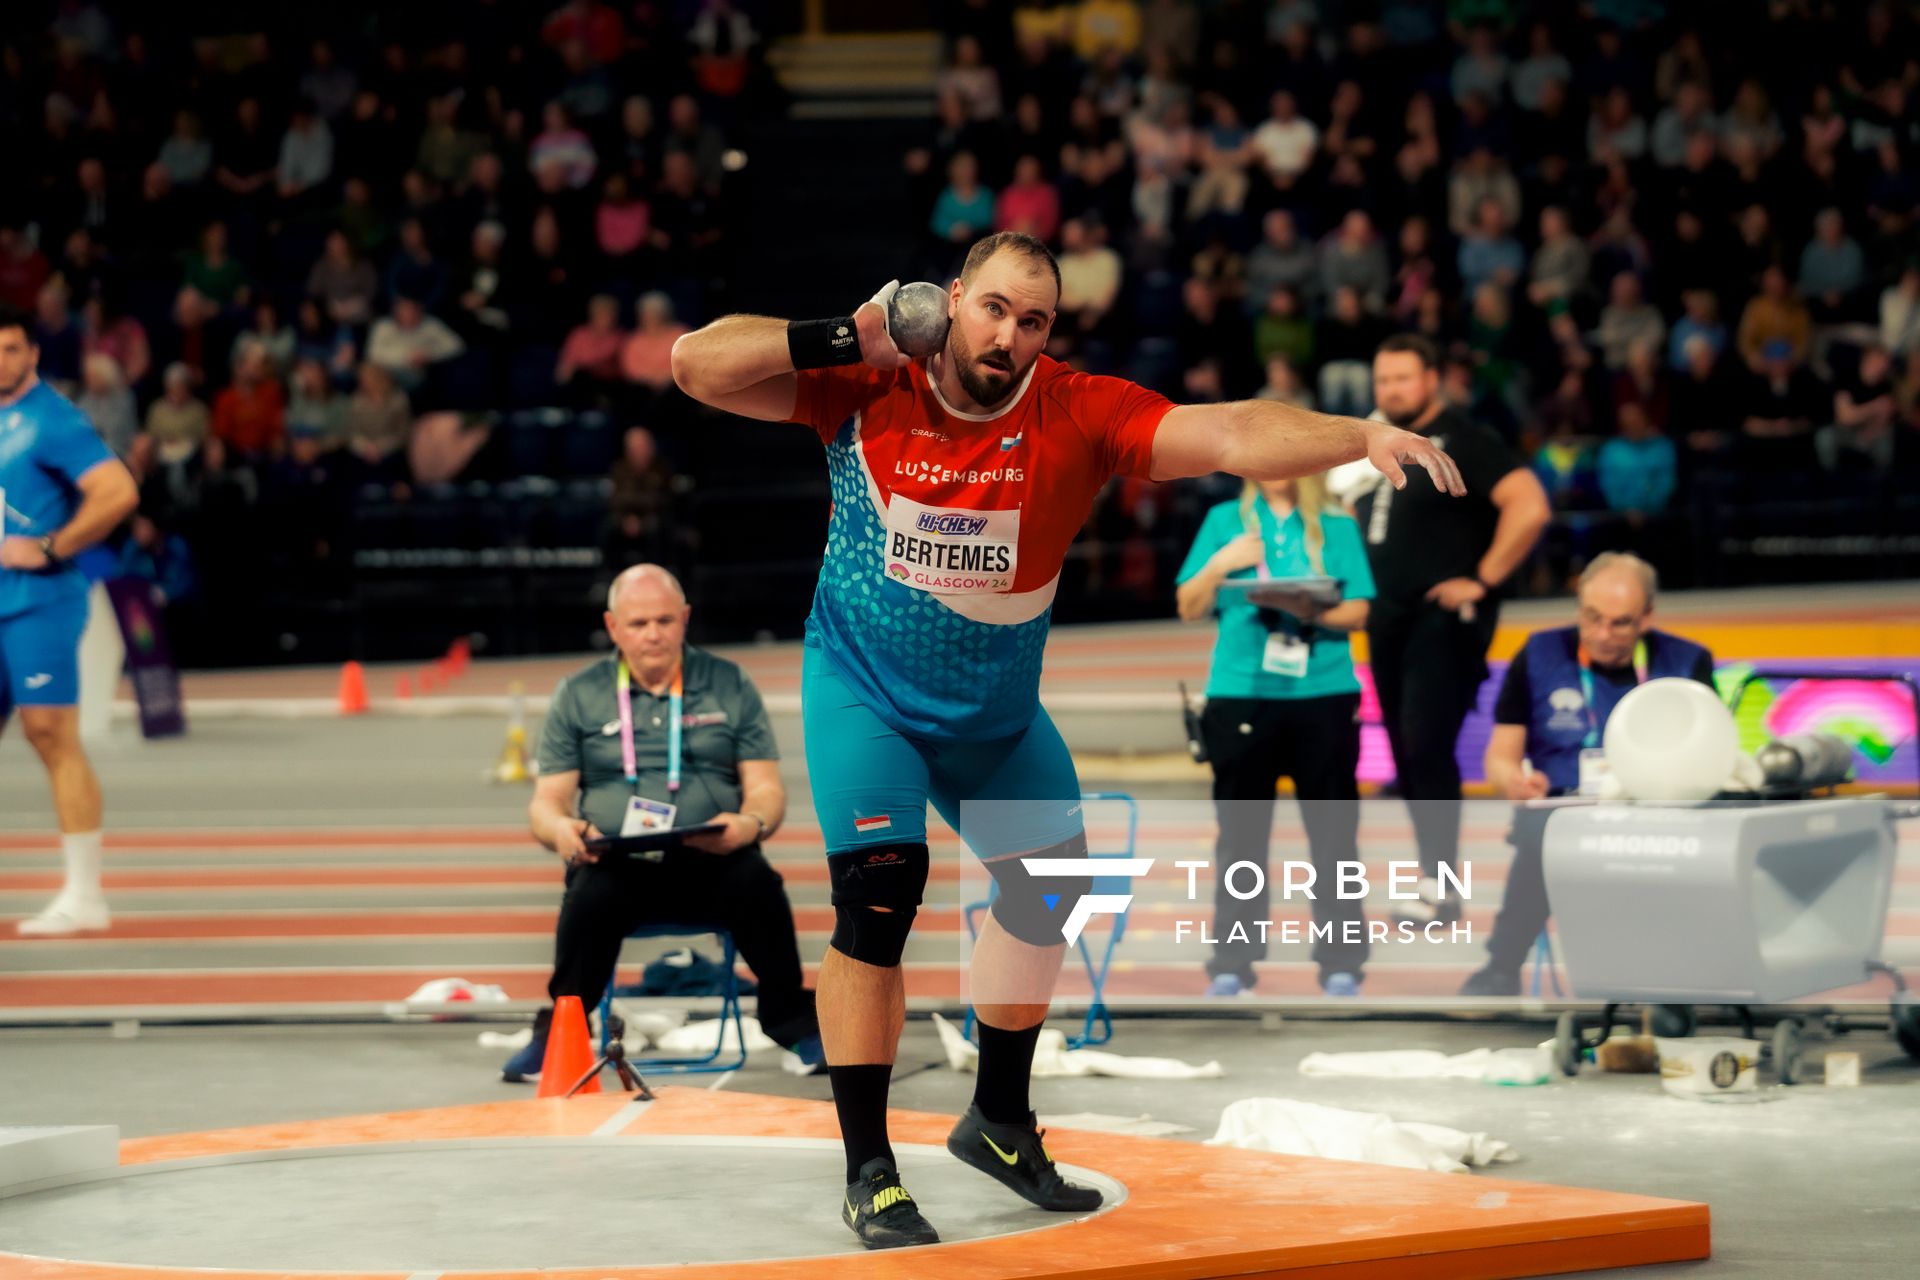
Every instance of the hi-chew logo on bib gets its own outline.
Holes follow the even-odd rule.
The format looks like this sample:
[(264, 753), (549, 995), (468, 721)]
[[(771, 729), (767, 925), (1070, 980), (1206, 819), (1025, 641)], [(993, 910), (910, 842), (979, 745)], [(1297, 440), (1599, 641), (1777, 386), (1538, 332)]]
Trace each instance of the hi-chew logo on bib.
[(888, 502), (883, 562), (888, 576), (909, 586), (944, 595), (995, 594), (1011, 592), (1016, 575), (1020, 510), (980, 511), (926, 506), (895, 492)]

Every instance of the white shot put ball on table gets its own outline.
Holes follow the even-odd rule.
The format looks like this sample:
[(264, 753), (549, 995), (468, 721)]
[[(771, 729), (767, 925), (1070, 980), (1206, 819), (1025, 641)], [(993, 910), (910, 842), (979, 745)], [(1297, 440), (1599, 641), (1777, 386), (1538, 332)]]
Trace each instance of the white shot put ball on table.
[(1711, 799), (1733, 776), (1738, 749), (1738, 734), (1732, 713), (1711, 689), (1689, 678), (1660, 678), (1629, 691), (1614, 708), (1605, 725), (1603, 743), (1608, 768), (1627, 798), (1641, 805), (1692, 805)]
[(916, 359), (934, 354), (944, 347), (949, 328), (948, 293), (938, 285), (927, 282), (915, 282), (904, 285), (896, 291), (889, 302), (887, 311), (888, 331), (897, 347), (904, 353)]

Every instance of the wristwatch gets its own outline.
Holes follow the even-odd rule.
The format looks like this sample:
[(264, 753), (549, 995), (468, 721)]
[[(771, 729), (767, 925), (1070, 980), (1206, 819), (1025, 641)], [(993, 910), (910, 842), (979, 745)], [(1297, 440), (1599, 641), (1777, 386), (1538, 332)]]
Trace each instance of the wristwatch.
[(54, 534), (46, 534), (37, 539), (37, 544), (42, 551), (46, 561), (45, 570), (58, 570), (64, 563), (63, 558), (57, 555), (53, 548)]
[(755, 821), (757, 827), (756, 842), (763, 840), (770, 829), (769, 825), (765, 819), (755, 813), (743, 811), (742, 815)]

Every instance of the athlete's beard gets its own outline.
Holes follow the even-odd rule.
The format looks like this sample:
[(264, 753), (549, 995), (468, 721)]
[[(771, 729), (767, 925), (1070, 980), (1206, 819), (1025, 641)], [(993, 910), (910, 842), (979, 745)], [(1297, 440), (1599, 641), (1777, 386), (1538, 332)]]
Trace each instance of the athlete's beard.
[(1432, 399), (1421, 401), (1413, 410), (1397, 413), (1382, 408), (1382, 412), (1391, 424), (1403, 430), (1410, 429), (1428, 412), (1432, 404)]
[(1013, 370), (1010, 358), (996, 351), (988, 358), (1007, 361), (1004, 369), (983, 365), (967, 342), (960, 326), (956, 324), (950, 332), (947, 355), (963, 388), (974, 402), (982, 407), (992, 406), (1003, 400), (1018, 384), (1026, 370)]

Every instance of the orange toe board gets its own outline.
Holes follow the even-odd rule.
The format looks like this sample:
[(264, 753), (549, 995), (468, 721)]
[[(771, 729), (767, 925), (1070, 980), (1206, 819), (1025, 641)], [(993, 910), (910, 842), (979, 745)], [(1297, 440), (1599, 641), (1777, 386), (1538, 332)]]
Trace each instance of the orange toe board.
[[(1212, 1148), (1192, 1143), (1054, 1130), (1047, 1145), (1060, 1161), (1100, 1171), (1126, 1185), (1128, 1198), (1112, 1211), (1037, 1232), (888, 1253), (726, 1264), (448, 1273), (448, 1280), (555, 1280), (819, 1280), (847, 1276), (932, 1280), (1098, 1277), (1102, 1280), (1200, 1280), (1205, 1277), (1286, 1277), (1290, 1280), (1444, 1280), (1528, 1276), (1705, 1258), (1710, 1254), (1709, 1213), (1702, 1204), (1457, 1174), (1432, 1174), (1358, 1163)], [(612, 1093), (571, 1099), (529, 1100), (132, 1140), (122, 1143), (122, 1165), (249, 1151), (462, 1138), (577, 1137), (592, 1134), (631, 1100)], [(827, 1102), (665, 1087), (621, 1134), (828, 1138), (837, 1136), (834, 1110)], [(205, 1271), (41, 1260), (0, 1253), (0, 1273), (14, 1280), (181, 1280)], [(893, 1112), (892, 1135), (901, 1142), (943, 1145), (953, 1119), (917, 1112)], [(408, 1273), (301, 1273), (302, 1280), (408, 1280)], [(222, 1280), (281, 1280), (281, 1271), (221, 1271)]]

